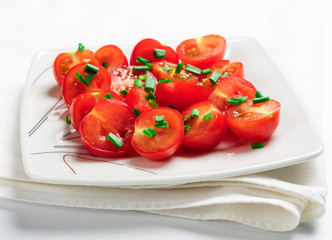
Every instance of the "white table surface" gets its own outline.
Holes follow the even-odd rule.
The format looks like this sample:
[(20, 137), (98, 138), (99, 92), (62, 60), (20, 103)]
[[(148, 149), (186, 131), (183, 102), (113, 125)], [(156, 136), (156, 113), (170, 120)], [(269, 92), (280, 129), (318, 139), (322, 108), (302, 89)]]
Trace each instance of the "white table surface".
[[(217, 33), (226, 37), (252, 36), (261, 41), (293, 81), (320, 125), (325, 143), (327, 178), (328, 184), (332, 186), (331, 167), (331, 137), (327, 134), (332, 132), (330, 124), (331, 119), (330, 90), (332, 86), (330, 76), (332, 47), (331, 24), (332, 19), (330, 15), (331, 3), (327, 0), (298, 0), (203, 1), (104, 1), (8, 1), (0, 0), (0, 41), (2, 48), (0, 52), (0, 81), (2, 86), (0, 106), (2, 110), (1, 119), (1, 133), (17, 132), (19, 121), (19, 109), (21, 96), (31, 59), (37, 51), (45, 49), (75, 48), (78, 42), (82, 42), (87, 46), (99, 46), (111, 44), (131, 45), (146, 37), (152, 37), (164, 42), (178, 42), (190, 37), (196, 37), (212, 33)], [(0, 239), (92, 239), (157, 239), (292, 239), (311, 240), (332, 239), (331, 222), (332, 222), (331, 197), (327, 197), (327, 213), (321, 218), (309, 223), (301, 224), (293, 231), (285, 233), (265, 232), (234, 223), (221, 221), (198, 221), (168, 217), (129, 211), (109, 211), (40, 205), (0, 199)], [(14, 159), (21, 156), (15, 151), (16, 143), (7, 139), (6, 134), (0, 134), (1, 152), (6, 157)], [(316, 106), (312, 101), (312, 92), (321, 92), (322, 106)]]

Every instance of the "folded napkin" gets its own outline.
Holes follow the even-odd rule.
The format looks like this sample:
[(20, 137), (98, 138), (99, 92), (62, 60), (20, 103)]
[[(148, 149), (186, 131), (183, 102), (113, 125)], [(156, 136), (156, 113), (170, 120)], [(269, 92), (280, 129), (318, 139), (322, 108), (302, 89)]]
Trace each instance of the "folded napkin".
[[(173, 186), (151, 186), (143, 188), (126, 188), (81, 186), (46, 184), (32, 181), (24, 173), (21, 160), (17, 160), (9, 171), (16, 170), (11, 175), (15, 177), (8, 180), (8, 170), (5, 178), (0, 178), (0, 197), (5, 198), (38, 203), (64, 206), (119, 210), (135, 210), (190, 219), (211, 220), (228, 220), (237, 222), (261, 229), (273, 231), (288, 231), (293, 229), (301, 222), (309, 221), (323, 215), (325, 210), (325, 197), (327, 193), (324, 174), (324, 158), (321, 156), (305, 163), (266, 172), (206, 182), (192, 183)], [(2, 167), (1, 175), (5, 175)]]

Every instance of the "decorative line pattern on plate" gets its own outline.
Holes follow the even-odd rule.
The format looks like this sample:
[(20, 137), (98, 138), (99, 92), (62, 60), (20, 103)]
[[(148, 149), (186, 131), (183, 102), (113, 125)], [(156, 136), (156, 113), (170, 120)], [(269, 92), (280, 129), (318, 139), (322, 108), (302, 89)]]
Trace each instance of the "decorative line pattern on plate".
[(38, 81), (40, 77), (50, 69), (52, 68), (52, 65), (50, 66), (45, 69), (37, 76), (33, 82), (32, 82), (31, 86), (32, 88), (34, 84)]

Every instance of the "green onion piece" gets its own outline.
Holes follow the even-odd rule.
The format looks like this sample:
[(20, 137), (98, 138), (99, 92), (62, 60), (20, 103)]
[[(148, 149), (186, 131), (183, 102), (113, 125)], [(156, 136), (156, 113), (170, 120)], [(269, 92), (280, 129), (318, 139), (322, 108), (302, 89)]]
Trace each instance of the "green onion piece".
[(191, 126), (192, 125), (188, 124), (184, 126), (184, 130), (187, 131), (188, 131)]
[[(157, 119), (156, 122), (155, 127), (165, 129), (167, 127), (168, 123), (168, 121), (164, 121), (164, 120), (157, 122)], [(165, 116), (160, 116), (163, 117)]]
[(155, 89), (155, 80), (150, 78), (147, 78), (145, 81), (145, 90), (150, 91), (152, 91), (152, 93)]
[(241, 96), (240, 98), (242, 102), (245, 102), (248, 98), (248, 96), (243, 96), (245, 97)]
[(133, 70), (146, 71), (150, 70), (150, 67), (145, 65), (146, 66), (135, 66), (134, 65)]
[(164, 115), (160, 116), (156, 115), (155, 117), (155, 121), (156, 123), (159, 122), (163, 122), (164, 120)]
[(120, 91), (120, 93), (126, 96), (127, 96), (128, 92), (125, 88), (124, 90)]
[(105, 68), (109, 65), (106, 61), (103, 61), (102, 66)]
[(200, 75), (201, 71), (202, 70), (198, 68), (189, 64), (188, 63), (185, 69), (187, 71), (193, 73), (197, 75)]
[(152, 63), (148, 60), (141, 57), (137, 57), (136, 61), (141, 63), (145, 65), (147, 65), (148, 63), (148, 65)]
[(255, 104), (269, 101), (269, 97), (267, 96), (268, 97), (264, 97), (256, 98), (252, 99), (254, 105)]
[(84, 48), (85, 48), (83, 44), (81, 43), (79, 43), (78, 46), (78, 51), (83, 52), (84, 52)]
[(173, 109), (176, 110), (172, 105), (169, 105), (168, 107)]
[(155, 107), (159, 107), (157, 103), (154, 101), (156, 100), (150, 99), (148, 100), (150, 104), (151, 104)]
[(145, 97), (148, 101), (150, 99), (155, 100), (156, 98), (156, 96), (153, 92), (149, 91), (150, 92), (146, 95), (145, 96)]
[(209, 113), (203, 116), (204, 121), (208, 121), (208, 120), (212, 119), (213, 115), (212, 117), (212, 112)]
[(166, 56), (166, 51), (162, 49), (153, 49), (153, 56), (156, 58), (165, 58)]
[(209, 81), (213, 84), (216, 84), (220, 78), (221, 77), (221, 73), (216, 70), (212, 73), (212, 74), (209, 79), (211, 80)]
[(70, 119), (69, 118), (69, 112), (66, 117), (66, 124), (70, 125), (71, 123)]
[(199, 117), (199, 110), (197, 109), (193, 109), (191, 113), (191, 117), (193, 118), (194, 117)]
[(233, 105), (239, 106), (242, 102), (240, 99), (229, 99), (231, 100), (226, 100), (226, 103)]
[(90, 84), (93, 79), (93, 75), (89, 73), (85, 80), (85, 84), (88, 86)]
[(77, 72), (75, 74), (76, 77), (80, 82), (85, 84), (85, 79), (81, 73)]
[(203, 71), (202, 69), (202, 74), (203, 76), (208, 74), (212, 72), (212, 70), (210, 69), (204, 69)]
[(264, 148), (264, 142), (260, 142), (256, 143), (251, 143), (251, 148), (254, 149)]
[(90, 64), (86, 64), (84, 70), (84, 72), (91, 74), (94, 76), (96, 75), (99, 69), (99, 68)]
[(197, 85), (202, 86), (203, 86), (203, 83), (202, 82), (198, 82)]
[(148, 79), (147, 78), (147, 74), (143, 75), (139, 75), (139, 79), (142, 80)]
[(124, 142), (118, 137), (112, 133), (110, 132), (108, 136), (107, 135), (107, 139), (113, 143), (117, 148), (119, 148), (124, 145)]
[(173, 69), (167, 66), (166, 66), (162, 68), (163, 70), (168, 71), (172, 71)]
[(224, 75), (223, 73), (222, 78), (224, 78), (230, 75), (230, 73), (228, 72), (224, 72)]
[(183, 119), (185, 123), (186, 122), (192, 118), (191, 114), (186, 115)]
[(107, 93), (109, 94), (103, 95), (104, 100), (105, 99), (114, 99), (113, 95), (111, 93)]
[(141, 87), (142, 89), (142, 81), (139, 79), (135, 79), (134, 81), (134, 85), (138, 87)]
[(176, 74), (179, 74), (183, 68), (184, 64), (182, 63), (178, 63), (175, 71)]
[(161, 83), (172, 82), (172, 79), (163, 79), (158, 82), (160, 84)]
[(157, 132), (150, 127), (148, 129), (144, 129), (143, 132), (145, 134), (150, 138), (151, 138), (157, 134)]
[(255, 94), (256, 99), (257, 98), (259, 98), (263, 97), (263, 96), (260, 91), (257, 91)]
[(140, 115), (140, 113), (138, 109), (136, 108), (135, 108), (132, 110), (136, 117)]

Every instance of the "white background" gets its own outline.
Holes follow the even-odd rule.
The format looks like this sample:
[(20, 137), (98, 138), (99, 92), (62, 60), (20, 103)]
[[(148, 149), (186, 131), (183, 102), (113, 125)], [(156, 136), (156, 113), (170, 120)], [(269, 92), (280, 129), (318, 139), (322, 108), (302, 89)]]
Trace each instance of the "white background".
[[(331, 140), (327, 134), (331, 132), (330, 119), (332, 118), (330, 102), (331, 77), (332, 31), (331, 2), (327, 0), (285, 0), (211, 1), (207, 0), (193, 1), (42, 1), (8, 1), (0, 0), (0, 72), (1, 96), (0, 106), (2, 110), (0, 138), (1, 151), (7, 159), (20, 159), (18, 127), (19, 127), (19, 109), (22, 92), (32, 57), (38, 51), (46, 49), (76, 48), (77, 42), (82, 42), (87, 47), (97, 47), (108, 44), (131, 45), (146, 37), (156, 38), (162, 42), (178, 42), (188, 38), (201, 36), (205, 34), (216, 33), (228, 38), (232, 37), (251, 36), (261, 41), (294, 83), (304, 98), (305, 103), (315, 116), (325, 141), (326, 165), (328, 183), (332, 184), (331, 169)], [(274, 233), (257, 230), (235, 223), (215, 221), (195, 221), (134, 212), (107, 211), (39, 205), (0, 199), (0, 234), (2, 239), (91, 239), (91, 237), (99, 239), (156, 239), (302, 239), (331, 239), (332, 235), (330, 228), (332, 220), (331, 199), (328, 195), (327, 202), (327, 213), (321, 218), (310, 223), (302, 224), (293, 231), (285, 233)], [(318, 105), (312, 100), (318, 96), (323, 104)]]

